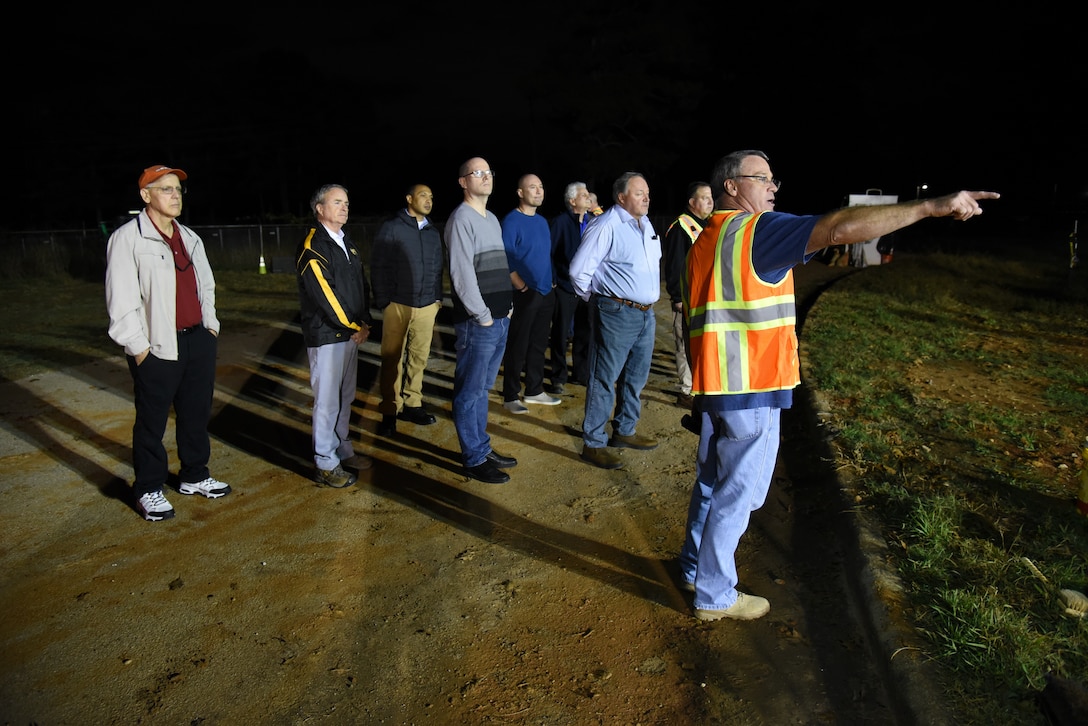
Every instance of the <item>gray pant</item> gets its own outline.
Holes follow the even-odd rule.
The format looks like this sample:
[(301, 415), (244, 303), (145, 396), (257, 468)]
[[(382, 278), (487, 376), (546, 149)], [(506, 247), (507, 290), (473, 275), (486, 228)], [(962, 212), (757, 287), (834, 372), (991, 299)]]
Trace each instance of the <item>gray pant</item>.
[(313, 394), (312, 435), (315, 463), (318, 468), (326, 471), (335, 469), (343, 459), (350, 458), (354, 453), (349, 437), (349, 419), (357, 388), (358, 346), (352, 340), (307, 348), (310, 371), (310, 381)]

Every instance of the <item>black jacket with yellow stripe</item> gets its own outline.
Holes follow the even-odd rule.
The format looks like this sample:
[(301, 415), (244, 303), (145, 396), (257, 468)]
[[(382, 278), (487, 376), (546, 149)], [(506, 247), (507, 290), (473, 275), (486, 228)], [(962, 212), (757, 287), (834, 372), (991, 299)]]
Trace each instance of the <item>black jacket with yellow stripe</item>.
[(313, 347), (346, 341), (364, 325), (372, 325), (368, 287), (360, 254), (350, 238), (344, 234), (347, 256), (323, 225), (318, 224), (310, 228), (300, 244), (296, 256), (296, 265), (301, 314), (301, 327), (306, 347)]

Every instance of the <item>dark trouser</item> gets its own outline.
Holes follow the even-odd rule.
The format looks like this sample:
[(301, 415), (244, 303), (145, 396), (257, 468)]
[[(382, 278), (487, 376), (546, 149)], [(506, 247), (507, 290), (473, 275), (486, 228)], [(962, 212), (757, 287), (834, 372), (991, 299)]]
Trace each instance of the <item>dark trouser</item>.
[(567, 361), (567, 344), (578, 299), (575, 294), (556, 287), (554, 291), (556, 297), (550, 335), (550, 380), (553, 385), (566, 383), (569, 377), (569, 369)]
[(216, 366), (217, 339), (212, 333), (201, 327), (187, 334), (178, 334), (178, 361), (161, 360), (149, 354), (138, 367), (133, 356), (127, 357), (134, 385), (135, 417), (132, 446), (135, 477), (133, 489), (136, 497), (162, 489), (169, 473), (168, 456), (163, 441), (172, 406), (176, 415), (176, 440), (180, 464), (179, 477), (181, 482), (199, 482), (209, 477), (210, 440), (207, 428), (210, 418)]
[(572, 365), (571, 378), (585, 384), (589, 382), (589, 354), (592, 335), (592, 321), (589, 311), (588, 303), (581, 299), (577, 298), (573, 321)]
[(524, 292), (515, 292), (513, 313), (511, 318), (509, 335), (503, 362), (503, 393), (505, 402), (518, 400), (521, 389), (521, 372), (525, 372), (525, 394), (529, 396), (543, 393), (544, 366), (555, 301), (554, 290), (543, 295), (531, 289)]

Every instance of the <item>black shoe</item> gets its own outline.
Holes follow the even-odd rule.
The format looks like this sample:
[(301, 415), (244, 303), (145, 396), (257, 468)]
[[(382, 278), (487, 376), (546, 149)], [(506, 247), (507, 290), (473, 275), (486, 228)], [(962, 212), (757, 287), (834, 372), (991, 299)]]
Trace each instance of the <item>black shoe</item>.
[(427, 425), (434, 424), (437, 420), (435, 416), (426, 411), (422, 405), (418, 407), (404, 407), (402, 411), (396, 415), (398, 419), (420, 425)]
[(509, 475), (499, 469), (489, 461), (487, 460), (478, 465), (470, 467), (465, 467), (466, 473), (471, 477), (483, 482), (488, 483), (499, 484), (508, 482), (510, 478)]
[(394, 436), (396, 432), (396, 415), (383, 415), (382, 420), (379, 424), (376, 430), (377, 436), (390, 437)]
[(554, 395), (563, 395), (565, 392), (565, 387), (563, 383), (553, 383), (555, 384), (546, 385), (544, 388), (547, 393)]
[(517, 460), (513, 457), (509, 457), (501, 455), (494, 451), (490, 451), (486, 456), (486, 460), (498, 468), (509, 468), (517, 465)]

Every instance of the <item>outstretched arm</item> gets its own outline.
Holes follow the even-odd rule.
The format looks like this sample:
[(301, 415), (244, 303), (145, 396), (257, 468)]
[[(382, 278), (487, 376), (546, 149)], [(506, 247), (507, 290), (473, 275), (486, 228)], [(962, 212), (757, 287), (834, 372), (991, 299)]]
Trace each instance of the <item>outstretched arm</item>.
[(813, 229), (806, 250), (809, 254), (830, 246), (859, 243), (885, 235), (930, 217), (952, 217), (962, 222), (983, 212), (977, 201), (984, 199), (998, 199), (1000, 194), (993, 192), (977, 192), (961, 191), (957, 193), (931, 199), (911, 201), (897, 204), (869, 206), (863, 205), (843, 208), (829, 213), (820, 218)]

